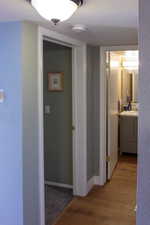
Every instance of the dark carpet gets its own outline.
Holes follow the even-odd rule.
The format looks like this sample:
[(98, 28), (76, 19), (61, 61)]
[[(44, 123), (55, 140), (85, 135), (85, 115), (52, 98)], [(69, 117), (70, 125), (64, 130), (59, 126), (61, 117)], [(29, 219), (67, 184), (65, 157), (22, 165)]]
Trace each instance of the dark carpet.
[(46, 225), (53, 225), (58, 217), (63, 211), (68, 204), (70, 203), (73, 198), (73, 193), (71, 189), (69, 189), (58, 187), (54, 187), (46, 185), (45, 188), (45, 195), (46, 213)]

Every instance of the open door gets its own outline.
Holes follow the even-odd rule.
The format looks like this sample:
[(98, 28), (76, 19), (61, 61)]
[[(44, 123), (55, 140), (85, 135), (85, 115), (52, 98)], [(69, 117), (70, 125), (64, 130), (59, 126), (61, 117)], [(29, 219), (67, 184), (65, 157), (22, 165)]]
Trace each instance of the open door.
[(107, 52), (107, 57), (106, 55), (107, 61), (107, 179), (110, 180), (113, 173), (114, 168), (115, 168), (118, 161), (118, 109), (119, 91), (119, 84), (118, 86), (120, 75), (120, 69), (117, 65), (117, 60), (119, 56), (115, 55), (114, 56), (112, 52)]

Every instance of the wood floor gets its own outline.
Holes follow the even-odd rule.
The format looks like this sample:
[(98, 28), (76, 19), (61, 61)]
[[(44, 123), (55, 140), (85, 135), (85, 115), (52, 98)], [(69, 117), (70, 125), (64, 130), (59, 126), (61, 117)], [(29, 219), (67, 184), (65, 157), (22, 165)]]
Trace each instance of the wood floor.
[(56, 223), (56, 225), (135, 225), (135, 212), (134, 210), (136, 203), (136, 158), (131, 156), (132, 157), (126, 156), (122, 156), (119, 161), (117, 168), (115, 170), (111, 181), (107, 183), (104, 187), (95, 186), (88, 196), (84, 198), (78, 197), (75, 198), (61, 216)]

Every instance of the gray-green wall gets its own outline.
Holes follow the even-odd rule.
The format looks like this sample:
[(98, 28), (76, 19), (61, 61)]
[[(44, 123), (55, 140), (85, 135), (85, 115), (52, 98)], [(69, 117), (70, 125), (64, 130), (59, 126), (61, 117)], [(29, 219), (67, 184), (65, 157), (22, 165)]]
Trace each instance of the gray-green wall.
[[(49, 105), (51, 109), (50, 114), (44, 114), (44, 130), (45, 168), (45, 180), (47, 181), (66, 184), (72, 185), (73, 181), (73, 171), (72, 136), (72, 49), (68, 47), (63, 46), (45, 41), (44, 42), (44, 105)], [(52, 92), (48, 91), (48, 72), (64, 72), (64, 91), (60, 92)]]
[(99, 91), (100, 93), (100, 54), (99, 47), (89, 46), (87, 46), (87, 175), (88, 181), (91, 177), (100, 175), (99, 174), (99, 151), (100, 147), (99, 144), (100, 130), (99, 126), (100, 122), (99, 120), (100, 112), (99, 108), (100, 106)]

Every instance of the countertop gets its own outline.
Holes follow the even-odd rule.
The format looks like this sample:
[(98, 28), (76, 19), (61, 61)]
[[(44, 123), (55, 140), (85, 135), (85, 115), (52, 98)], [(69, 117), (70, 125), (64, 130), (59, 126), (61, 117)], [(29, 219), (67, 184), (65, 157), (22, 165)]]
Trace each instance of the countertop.
[(131, 116), (138, 117), (138, 111), (124, 111), (119, 114), (121, 116)]

